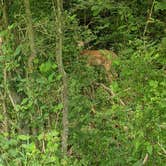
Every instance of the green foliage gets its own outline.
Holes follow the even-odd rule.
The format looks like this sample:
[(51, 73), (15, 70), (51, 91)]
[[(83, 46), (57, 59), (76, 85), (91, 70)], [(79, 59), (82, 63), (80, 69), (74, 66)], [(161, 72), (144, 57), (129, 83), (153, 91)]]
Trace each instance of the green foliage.
[[(166, 5), (164, 0), (155, 1), (154, 8), (149, 19), (149, 13), (153, 2), (149, 1), (105, 0), (76, 0), (64, 1), (64, 13), (63, 63), (68, 79), (69, 113), (69, 131), (68, 156), (63, 157), (61, 151), (62, 117), (62, 110), (64, 106), (61, 102), (62, 78), (58, 71), (55, 54), (56, 31), (54, 18), (55, 16), (52, 1), (40, 1), (30, 0), (31, 7), (33, 26), (35, 33), (35, 43), (37, 52), (37, 56), (33, 62), (34, 67), (32, 73), (28, 73), (28, 61), (30, 54), (30, 48), (26, 29), (25, 12), (23, 1), (16, 0), (12, 2), (7, 0), (7, 4), (9, 25), (6, 27), (0, 23), (1, 28), (0, 36), (3, 41), (0, 45), (0, 128), (0, 165), (19, 166), (17, 165), (38, 166), (42, 165), (87, 166), (89, 165), (114, 166), (118, 165), (139, 166), (143, 164), (150, 166), (164, 166), (166, 159), (166, 131), (165, 133), (166, 125), (166, 54), (166, 17), (165, 13)], [(119, 57), (111, 63), (118, 76), (113, 82), (109, 82), (106, 72), (102, 66), (91, 66), (87, 64), (87, 58), (80, 55), (81, 49), (93, 49), (98, 50), (106, 49), (115, 51)], [(80, 40), (85, 42), (84, 48), (80, 48), (76, 45)], [(0, 21), (4, 22), (3, 17), (0, 17)], [(109, 55), (105, 55), (110, 61)]]
[(161, 2), (157, 1), (155, 5), (155, 10), (166, 10), (166, 2), (162, 1)]
[(37, 136), (37, 140), (44, 146), (41, 147), (37, 147), (39, 146), (33, 141), (31, 136), (27, 135), (12, 135), (12, 139), (8, 140), (8, 139), (2, 136), (0, 137), (1, 143), (0, 145), (1, 149), (1, 164), (4, 165), (21, 165), (19, 164), (28, 165), (38, 165), (36, 166), (45, 165), (52, 165), (57, 164), (55, 165), (60, 165), (58, 154), (58, 147), (59, 141), (58, 134), (56, 130), (52, 130), (51, 132), (47, 133), (42, 133)]

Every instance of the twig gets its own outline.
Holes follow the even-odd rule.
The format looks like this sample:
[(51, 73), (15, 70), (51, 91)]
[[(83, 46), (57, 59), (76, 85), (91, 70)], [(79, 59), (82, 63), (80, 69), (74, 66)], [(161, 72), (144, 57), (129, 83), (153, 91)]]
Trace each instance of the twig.
[(166, 150), (159, 142), (158, 144), (164, 153), (165, 154), (166, 154)]
[(143, 38), (144, 38), (147, 31), (148, 26), (151, 18), (154, 6), (155, 2), (155, 0), (153, 0), (153, 2), (151, 6), (151, 9), (150, 9), (148, 17), (146, 23), (143, 33)]
[(10, 92), (8, 88), (7, 90), (7, 93), (9, 97), (11, 103), (15, 111), (18, 112), (18, 109), (16, 105)]
[(142, 163), (142, 165), (145, 165), (148, 160), (148, 156), (149, 157), (147, 152)]
[[(112, 90), (103, 84), (101, 83), (96, 83), (96, 85), (99, 85), (105, 90), (113, 97), (117, 96), (116, 95)], [(125, 104), (119, 97), (119, 101), (121, 105), (125, 106)]]

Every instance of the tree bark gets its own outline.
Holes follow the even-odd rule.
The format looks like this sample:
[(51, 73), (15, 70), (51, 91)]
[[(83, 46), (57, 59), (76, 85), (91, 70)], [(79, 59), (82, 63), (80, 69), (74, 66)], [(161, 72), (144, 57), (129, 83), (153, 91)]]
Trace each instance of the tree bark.
[[(7, 97), (7, 75), (6, 64), (6, 60), (4, 60), (3, 65), (3, 84), (4, 90), (3, 94), (2, 92), (0, 93), (2, 102), (3, 113), (4, 117), (4, 132), (8, 133), (8, 135), (10, 131), (9, 130), (9, 119), (7, 109), (6, 99)], [(1, 1), (1, 6), (3, 14), (2, 21), (3, 22), (2, 29), (3, 29), (7, 30), (8, 26), (8, 21), (7, 6), (6, 1)], [(4, 39), (0, 38), (1, 41), (0, 46), (0, 54), (3, 54), (2, 49), (3, 40)], [(8, 37), (7, 35), (6, 40)]]
[(56, 0), (56, 40), (56, 57), (58, 65), (59, 72), (62, 77), (62, 101), (63, 105), (62, 116), (62, 122), (63, 126), (62, 137), (62, 152), (65, 157), (67, 154), (68, 136), (68, 94), (67, 77), (66, 72), (65, 72), (62, 59), (62, 55), (63, 37), (63, 22), (62, 18), (63, 4), (63, 0)]
[[(28, 92), (28, 97), (30, 98), (32, 97), (33, 99), (33, 94), (30, 86), (31, 82), (31, 73), (33, 73), (33, 61), (36, 56), (37, 56), (36, 53), (35, 38), (33, 26), (32, 20), (32, 16), (30, 6), (30, 1), (28, 0), (24, 0), (25, 11), (26, 17), (27, 30), (29, 41), (30, 50), (30, 54), (28, 60), (28, 67), (27, 71), (28, 70), (26, 74), (27, 83), (26, 87)], [(36, 135), (38, 131), (37, 132), (37, 127), (32, 126), (34, 127), (31, 128), (30, 126), (29, 129), (24, 129), (26, 130), (30, 130), (28, 131), (31, 135), (31, 131), (33, 135)], [(36, 118), (37, 114), (35, 111), (34, 115), (32, 115), (30, 119), (28, 119), (30, 122), (35, 121), (35, 116)], [(35, 110), (36, 109), (34, 105), (32, 106)]]
[(29, 0), (24, 0), (25, 12), (26, 14), (27, 28), (29, 40), (29, 44), (31, 52), (31, 54), (28, 59), (28, 66), (29, 72), (32, 72), (33, 68), (33, 61), (36, 56), (36, 50), (35, 46), (34, 33), (32, 21), (32, 17), (31, 13), (30, 4)]

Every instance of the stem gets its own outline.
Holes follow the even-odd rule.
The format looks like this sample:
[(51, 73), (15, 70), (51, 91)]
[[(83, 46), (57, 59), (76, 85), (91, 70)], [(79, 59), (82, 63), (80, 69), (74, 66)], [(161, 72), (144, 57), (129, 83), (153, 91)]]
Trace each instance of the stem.
[(30, 51), (31, 49), (31, 54), (28, 59), (28, 64), (29, 72), (32, 72), (33, 64), (33, 60), (36, 56), (35, 40), (34, 39), (34, 32), (32, 24), (32, 17), (30, 8), (30, 4), (29, 0), (24, 0), (25, 10), (26, 15), (27, 27), (28, 35), (29, 39)]
[(62, 77), (62, 85), (63, 83), (61, 99), (63, 104), (62, 117), (62, 123), (63, 127), (62, 136), (62, 152), (65, 157), (67, 155), (68, 135), (68, 100), (68, 92), (67, 79), (67, 75), (64, 69), (62, 58), (62, 54), (63, 38), (63, 31), (62, 20), (63, 0), (56, 0), (57, 5), (56, 20), (56, 27), (57, 33), (56, 31), (57, 37), (56, 35), (57, 40), (56, 45), (56, 57), (58, 65), (59, 72)]
[(152, 16), (153, 8), (154, 8), (155, 0), (153, 0), (150, 10), (147, 20), (145, 26), (143, 33), (143, 39), (145, 37), (149, 23)]

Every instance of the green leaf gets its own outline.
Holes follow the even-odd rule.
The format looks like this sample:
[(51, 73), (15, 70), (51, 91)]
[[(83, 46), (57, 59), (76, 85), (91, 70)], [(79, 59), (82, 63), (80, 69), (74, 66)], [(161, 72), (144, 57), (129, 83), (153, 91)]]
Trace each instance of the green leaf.
[(40, 140), (44, 139), (45, 136), (44, 133), (42, 133), (38, 135), (38, 140)]
[(166, 49), (166, 37), (163, 37), (161, 41), (161, 47), (162, 49)]
[(5, 31), (0, 31), (0, 37), (8, 35), (7, 34), (7, 30), (3, 30)]
[(53, 63), (55, 64), (52, 64), (52, 69), (57, 69), (57, 64)]
[(54, 73), (53, 73), (49, 75), (48, 80), (50, 82), (52, 82), (54, 79)]
[(19, 45), (16, 49), (14, 53), (14, 56), (18, 56), (16, 55), (20, 54), (22, 46), (23, 45)]
[(158, 10), (166, 10), (166, 1), (162, 2), (156, 2), (155, 7), (156, 12)]
[(12, 24), (8, 26), (8, 29), (11, 30), (16, 26), (13, 24)]
[(27, 103), (29, 99), (28, 98), (24, 98), (21, 103), (21, 105), (23, 105)]
[(34, 143), (33, 142), (29, 144), (22, 144), (22, 147), (26, 149), (26, 150), (30, 152), (34, 152), (36, 149), (36, 147)]
[(39, 63), (39, 59), (37, 58), (34, 59), (34, 64), (38, 64)]
[(18, 139), (21, 140), (25, 141), (30, 139), (30, 136), (26, 135), (18, 135)]
[(58, 81), (60, 81), (62, 77), (62, 75), (58, 75), (57, 78)]
[(143, 161), (139, 160), (137, 162), (132, 165), (134, 166), (142, 166), (142, 162)]
[(50, 71), (52, 67), (52, 64), (49, 60), (48, 62), (42, 63), (39, 68), (41, 73), (46, 73)]
[(148, 143), (147, 147), (146, 147), (149, 154), (151, 155), (153, 150), (153, 149), (152, 145)]
[(4, 120), (3, 119), (3, 115), (1, 113), (0, 115), (0, 121)]
[(100, 6), (92, 6), (91, 11), (92, 9), (93, 15), (93, 16), (97, 16), (100, 12), (101, 11), (99, 7)]
[(9, 153), (11, 157), (17, 157), (17, 153), (18, 153), (16, 149), (9, 149), (8, 153)]
[(57, 112), (58, 110), (62, 110), (63, 108), (63, 104), (61, 103), (59, 104), (58, 105), (54, 107), (53, 112)]
[(135, 144), (135, 148), (136, 150), (137, 151), (141, 144), (140, 140), (136, 140)]
[(150, 86), (154, 88), (157, 88), (158, 86), (158, 81), (150, 80), (149, 83)]

